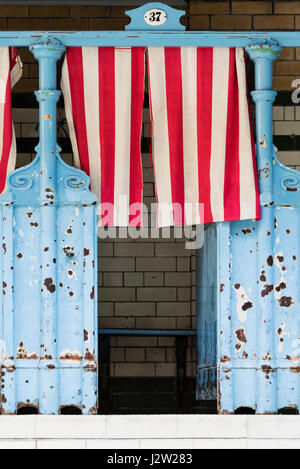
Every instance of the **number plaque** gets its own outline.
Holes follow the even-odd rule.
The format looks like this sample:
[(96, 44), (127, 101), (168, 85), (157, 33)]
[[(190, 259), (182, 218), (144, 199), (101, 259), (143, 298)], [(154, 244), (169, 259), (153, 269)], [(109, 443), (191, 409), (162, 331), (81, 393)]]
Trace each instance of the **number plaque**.
[(167, 18), (167, 14), (164, 10), (156, 9), (151, 9), (146, 12), (144, 16), (145, 22), (149, 25), (154, 26), (158, 26), (162, 25), (166, 22)]

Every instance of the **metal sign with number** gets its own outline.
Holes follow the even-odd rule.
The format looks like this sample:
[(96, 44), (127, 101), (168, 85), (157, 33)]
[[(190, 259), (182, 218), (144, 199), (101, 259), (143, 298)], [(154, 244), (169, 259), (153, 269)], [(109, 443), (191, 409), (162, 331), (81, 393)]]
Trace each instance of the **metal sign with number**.
[(144, 17), (147, 24), (153, 26), (159, 26), (165, 23), (167, 19), (167, 15), (165, 11), (157, 9), (152, 9), (147, 11)]

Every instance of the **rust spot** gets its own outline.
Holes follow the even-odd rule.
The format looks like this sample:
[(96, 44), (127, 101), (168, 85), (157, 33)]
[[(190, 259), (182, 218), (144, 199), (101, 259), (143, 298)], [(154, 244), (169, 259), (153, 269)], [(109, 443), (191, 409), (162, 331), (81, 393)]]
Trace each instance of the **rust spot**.
[(292, 366), (291, 368), (290, 366), (290, 371), (293, 373), (300, 373), (300, 366)]
[(28, 212), (25, 214), (29, 217), (27, 218), (31, 218), (33, 214), (32, 212)]
[(18, 402), (17, 404), (17, 408), (18, 410), (25, 407), (29, 407), (39, 410), (39, 404), (35, 402), (33, 403), (30, 402), (30, 400), (26, 400), (26, 402)]
[(17, 256), (18, 259), (20, 259), (24, 256), (20, 253), (18, 253)]
[(299, 190), (297, 188), (287, 187), (286, 186), (286, 190), (289, 191), (295, 192)]
[(247, 359), (248, 357), (248, 353), (245, 351), (244, 350), (242, 356)]
[(239, 343), (238, 342), (235, 346), (236, 350), (240, 350), (241, 348), (241, 344)]
[(31, 221), (30, 226), (34, 227), (38, 227), (40, 225), (36, 222), (32, 222)]
[(95, 290), (93, 285), (90, 295), (91, 300), (93, 300), (95, 295), (94, 296), (94, 292)]
[(5, 255), (7, 251), (6, 243), (3, 243), (2, 247), (3, 245), (3, 249)]
[(59, 284), (60, 289), (61, 288), (63, 287), (63, 283), (61, 281)]
[(253, 303), (249, 301), (245, 303), (242, 305), (242, 310), (245, 311), (253, 307)]
[(292, 257), (293, 260), (296, 260), (296, 256), (294, 254)]
[(71, 298), (74, 294), (72, 291), (69, 291), (69, 295)]
[(234, 286), (235, 289), (239, 289), (240, 288), (240, 284), (238, 283), (237, 282)]
[(260, 276), (260, 281), (265, 282), (266, 281), (266, 277), (264, 273), (263, 272)]
[(90, 251), (88, 250), (90, 249), (84, 248), (84, 256), (88, 256)]
[(266, 353), (263, 357), (263, 359), (264, 361), (271, 360), (269, 351), (268, 353)]
[(95, 373), (97, 372), (97, 368), (92, 364), (87, 364), (89, 365), (86, 365), (82, 368), (86, 371)]
[(278, 293), (279, 292), (284, 289), (286, 288), (286, 286), (285, 282), (281, 282), (278, 286), (275, 287), (275, 289)]
[(67, 230), (68, 235), (69, 234), (72, 234), (72, 230), (70, 225)]
[(267, 374), (269, 374), (275, 372), (274, 368), (273, 370), (271, 366), (267, 365), (262, 365), (262, 367), (261, 367), (263, 372)]
[(86, 343), (89, 339), (89, 335), (87, 330), (85, 328), (84, 331), (84, 340)]
[(286, 229), (286, 233), (289, 234), (290, 234), (290, 229)]
[(279, 255), (277, 255), (277, 258), (280, 263), (282, 263), (284, 261), (284, 257)]
[(274, 218), (274, 228), (276, 231), (277, 227), (277, 218)]
[(49, 251), (49, 247), (45, 247), (44, 250), (44, 252), (48, 252)]
[(220, 286), (220, 292), (222, 293), (224, 291), (224, 287), (225, 287), (224, 283), (221, 283)]
[(247, 339), (246, 337), (244, 328), (241, 328), (235, 331), (236, 336), (240, 342), (245, 343), (247, 343)]
[(53, 365), (47, 365), (47, 368), (50, 369), (55, 369), (55, 366)]
[(53, 279), (51, 278), (47, 278), (44, 280), (44, 284), (49, 292), (52, 293), (54, 293), (56, 289), (55, 285), (53, 283)]
[[(3, 367), (8, 373), (12, 373), (16, 371), (16, 366), (14, 365), (7, 366), (3, 365)], [(5, 373), (1, 373), (2, 376), (5, 376)]]
[(6, 402), (7, 404), (7, 400), (4, 394), (2, 394), (1, 397), (1, 402), (5, 404)]
[(90, 351), (88, 350), (90, 349), (86, 349), (84, 357), (84, 360), (89, 361), (94, 361), (94, 357), (95, 358), (93, 353)]
[(220, 363), (225, 363), (230, 361), (230, 357), (225, 355), (223, 355), (220, 360), (222, 362)]
[(286, 355), (286, 359), (287, 359), (294, 362), (299, 362), (300, 360), (300, 356), (298, 355), (293, 355), (292, 357), (288, 355)]
[(243, 228), (245, 229), (242, 229), (242, 233), (246, 235), (246, 234), (251, 233), (251, 230), (247, 228)]
[(51, 115), (50, 114), (46, 114), (43, 116), (43, 120), (50, 120), (51, 119)]
[(265, 140), (263, 139), (259, 141), (259, 145), (265, 148), (266, 148), (267, 145), (266, 144)]
[(267, 259), (267, 263), (271, 268), (273, 265), (273, 261), (274, 263), (273, 258), (273, 256), (271, 255), (270, 256), (269, 255)]
[(264, 297), (266, 296), (273, 291), (273, 285), (270, 285), (266, 284), (265, 286), (264, 284), (264, 288), (261, 292), (261, 296)]
[(294, 302), (292, 298), (293, 297), (282, 296), (284, 297), (282, 297), (278, 300), (279, 306), (284, 307), (288, 307), (295, 303)]
[(269, 231), (267, 231), (267, 236), (270, 236), (271, 234), (271, 232)]
[(53, 358), (50, 354), (46, 354), (40, 358), (42, 360), (40, 361), (49, 360), (53, 360)]
[(23, 342), (20, 342), (18, 348), (16, 359), (18, 360), (21, 359), (32, 360), (36, 360), (38, 359), (38, 355), (35, 353), (33, 353), (29, 354), (27, 350), (24, 347), (24, 346)]
[(74, 361), (82, 361), (83, 357), (77, 352), (67, 352), (63, 355), (60, 355), (59, 359), (65, 361), (71, 360)]

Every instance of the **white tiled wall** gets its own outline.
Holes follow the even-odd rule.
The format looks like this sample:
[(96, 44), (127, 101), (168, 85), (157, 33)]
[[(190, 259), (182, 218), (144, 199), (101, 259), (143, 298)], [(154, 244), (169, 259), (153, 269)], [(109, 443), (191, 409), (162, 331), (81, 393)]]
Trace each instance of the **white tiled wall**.
[(214, 449), (221, 448), (228, 449), (246, 449), (263, 448), (267, 449), (300, 448), (300, 433), (299, 416), (250, 416), (196, 415), (125, 415), (123, 416), (19, 416), (1, 417), (0, 424), (0, 449), (111, 449), (112, 453), (117, 449)]

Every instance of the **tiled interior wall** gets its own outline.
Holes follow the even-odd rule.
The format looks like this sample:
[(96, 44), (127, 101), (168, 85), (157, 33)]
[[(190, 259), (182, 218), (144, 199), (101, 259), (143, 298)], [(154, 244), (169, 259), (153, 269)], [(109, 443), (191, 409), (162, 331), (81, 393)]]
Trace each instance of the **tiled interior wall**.
[(286, 139), (287, 150), (282, 149), (283, 145), (281, 146), (279, 141), (277, 157), (285, 164), (295, 169), (300, 170), (300, 153), (297, 142), (300, 135), (300, 106), (291, 105), (289, 106), (273, 106), (273, 129), (275, 140), (279, 138)]
[[(185, 250), (183, 240), (174, 238), (174, 233), (171, 239), (144, 240), (118, 239), (100, 241), (99, 246), (99, 323), (101, 328), (134, 328), (189, 329), (195, 327), (195, 259), (192, 252)], [(191, 30), (287, 30), (300, 29), (300, 1), (211, 1), (191, 0), (189, 4), (184, 22)], [(61, 5), (54, 7), (0, 6), (0, 30), (67, 29), (72, 30), (104, 29), (108, 30), (123, 29), (128, 20), (123, 13), (128, 7), (90, 7)], [(279, 158), (293, 167), (300, 169), (300, 109), (291, 102), (292, 81), (300, 76), (300, 49), (285, 49), (274, 65), (274, 88), (279, 91), (274, 110), (274, 141), (280, 151)], [(175, 376), (176, 372), (174, 338), (144, 337), (112, 337), (110, 341), (111, 375), (116, 377), (135, 376)], [(25, 66), (23, 78), (15, 88), (14, 103), (14, 117), (19, 150), (18, 165), (24, 165), (32, 160), (34, 147), (38, 133), (38, 112), (28, 97), (37, 89), (38, 70), (30, 52), (25, 49), (19, 49)], [(143, 138), (144, 202), (149, 205), (154, 199), (153, 173), (147, 148), (150, 133), (149, 114), (146, 106), (144, 113)], [(187, 370), (188, 376), (195, 376), (195, 340), (189, 339), (187, 355), (188, 365)], [(72, 157), (69, 145), (65, 145), (63, 158), (72, 165)], [(63, 111), (59, 109), (59, 122), (63, 120)], [(64, 131), (60, 128), (59, 137), (65, 137)]]

